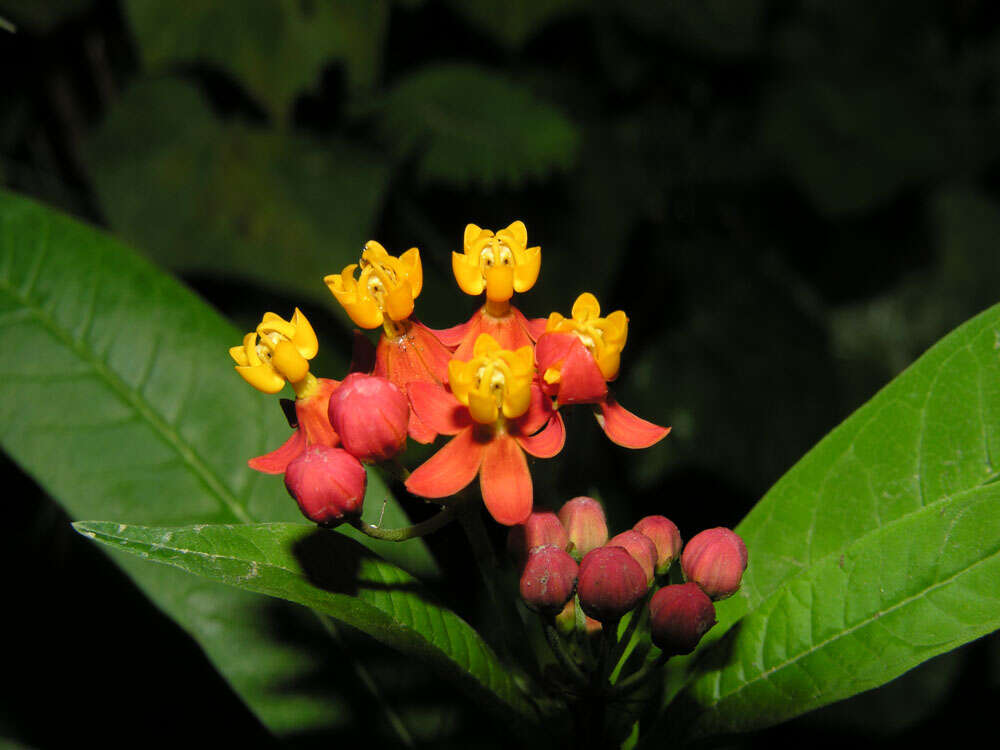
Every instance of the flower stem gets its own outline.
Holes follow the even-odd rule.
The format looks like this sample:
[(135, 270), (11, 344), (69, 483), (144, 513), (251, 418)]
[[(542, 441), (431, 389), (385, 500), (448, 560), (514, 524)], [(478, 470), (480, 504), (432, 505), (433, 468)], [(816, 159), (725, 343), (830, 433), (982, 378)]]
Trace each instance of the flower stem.
[(559, 635), (556, 629), (551, 621), (547, 621), (543, 626), (546, 638), (552, 651), (563, 670), (576, 682), (582, 686), (588, 685), (589, 681), (573, 660), (571, 656), (566, 652)]
[(666, 663), (670, 656), (665, 653), (661, 653), (654, 661), (648, 662), (640, 669), (616, 685), (612, 689), (611, 694), (616, 697), (624, 695), (639, 687)]
[(654, 587), (650, 587), (646, 595), (640, 602), (631, 612), (630, 619), (621, 639), (612, 653), (610, 667), (610, 676), (614, 680), (616, 669), (623, 656), (627, 651), (639, 623), (646, 615), (648, 603), (654, 591)]
[(399, 542), (427, 535), (439, 529), (455, 519), (459, 509), (453, 506), (443, 509), (429, 519), (413, 525), (394, 529), (384, 529), (376, 525), (357, 519), (350, 522), (352, 526), (362, 533), (372, 538), (387, 541)]

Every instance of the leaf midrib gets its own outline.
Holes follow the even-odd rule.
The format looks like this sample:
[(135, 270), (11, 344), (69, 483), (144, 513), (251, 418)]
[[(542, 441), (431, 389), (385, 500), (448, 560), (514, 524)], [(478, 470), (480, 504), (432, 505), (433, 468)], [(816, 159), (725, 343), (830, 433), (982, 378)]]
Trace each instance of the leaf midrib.
[[(125, 382), (87, 347), (58, 324), (40, 304), (34, 304), (29, 295), (36, 278), (37, 273), (29, 280), (29, 290), (25, 292), (15, 288), (8, 277), (0, 278), (0, 291), (4, 292), (30, 313), (54, 339), (69, 349), (82, 361), (88, 364), (115, 395), (149, 425), (157, 435), (179, 455), (182, 460), (236, 519), (243, 523), (249, 523), (255, 520), (209, 466), (201, 460), (193, 449), (167, 421), (134, 389)], [(44, 246), (39, 249), (36, 268), (43, 263)]]

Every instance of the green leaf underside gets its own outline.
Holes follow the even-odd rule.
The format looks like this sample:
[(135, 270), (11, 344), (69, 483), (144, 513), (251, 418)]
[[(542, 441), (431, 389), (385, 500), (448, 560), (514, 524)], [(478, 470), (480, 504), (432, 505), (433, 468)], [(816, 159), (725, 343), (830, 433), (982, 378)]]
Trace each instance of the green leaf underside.
[(667, 693), (674, 701), (647, 740), (668, 735), (697, 739), (765, 727), (887, 682), (929, 658), (1000, 628), (1000, 485), (994, 460), (1000, 453), (1000, 306), (994, 307), (955, 330), (821, 442), (774, 486), (737, 529), (749, 546), (750, 565), (739, 595), (718, 605), (719, 623), (694, 657), (678, 663)]
[[(288, 427), (274, 401), (251, 390), (232, 372), (226, 351), (242, 335), (187, 290), (111, 238), (23, 199), (0, 191), (0, 322), (5, 332), (4, 358), (0, 368), (0, 445), (75, 517), (114, 517), (128, 523), (171, 525), (199, 522), (223, 523), (301, 519), (278, 477), (265, 477), (246, 468), (246, 458), (274, 449), (287, 437)], [(197, 640), (209, 658), (273, 731), (302, 731), (327, 727), (347, 719), (334, 685), (329, 692), (291, 689), (315, 670), (315, 658), (297, 644), (277, 641), (269, 631), (265, 599), (119, 555), (115, 558), (149, 597)], [(423, 575), (437, 570), (422, 540), (395, 545), (384, 543), (377, 549), (410, 570)], [(405, 523), (405, 515), (375, 474), (370, 475), (371, 514), (377, 515), (387, 497), (386, 523)]]
[(479, 700), (499, 698), (521, 715), (530, 716), (531, 710), (496, 655), (469, 625), (449, 610), (430, 601), (416, 579), (342, 535), (301, 524), (205, 525), (175, 528), (131, 526), (106, 522), (77, 522), (76, 530), (98, 541), (150, 560), (168, 565), (233, 586), (299, 603), (357, 628), (406, 654), (418, 656), (449, 676), (461, 679)]

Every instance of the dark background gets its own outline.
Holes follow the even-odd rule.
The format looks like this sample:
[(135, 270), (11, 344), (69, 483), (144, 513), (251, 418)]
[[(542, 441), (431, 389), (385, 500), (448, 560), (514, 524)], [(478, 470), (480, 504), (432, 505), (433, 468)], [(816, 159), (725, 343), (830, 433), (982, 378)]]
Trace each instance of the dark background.
[[(674, 430), (652, 450), (634, 454), (609, 444), (585, 415), (572, 415), (570, 451), (535, 466), (537, 503), (554, 508), (574, 494), (597, 494), (605, 502), (615, 532), (648, 513), (665, 513), (689, 536), (706, 526), (735, 525), (768, 487), (819, 439), (948, 330), (1000, 298), (1000, 138), (1000, 6), (988, 0), (918, 1), (724, 0), (606, 3), (566, 0), (365, 3), (308, 1), (175, 3), (132, 0), (0, 0), (0, 15), (17, 24), (17, 34), (0, 32), (0, 182), (113, 232), (179, 276), (242, 328), (250, 329), (263, 311), (303, 308), (321, 336), (320, 373), (340, 377), (348, 355), (348, 322), (318, 279), (352, 261), (366, 239), (377, 238), (394, 254), (418, 244), (428, 277), (416, 314), (438, 328), (464, 320), (475, 306), (450, 279), (449, 252), (459, 249), (466, 221), (498, 230), (519, 217), (544, 255), (536, 289), (514, 300), (530, 317), (569, 309), (578, 292), (593, 291), (607, 310), (626, 309), (631, 327), (616, 393), (627, 407)], [(155, 727), (153, 744), (184, 741), (203, 722), (226, 741), (267, 742), (267, 737), (186, 636), (157, 613), (100, 551), (72, 532), (59, 508), (5, 460), (6, 511), (0, 533), (5, 589), (0, 736), (46, 746), (114, 724), (124, 737)], [(992, 716), (979, 708), (1000, 697), (1000, 651), (991, 637), (929, 663), (886, 688), (733, 743), (809, 742), (813, 747), (899, 745), (989, 728)], [(138, 660), (95, 671), (85, 655), (125, 648), (169, 654), (170, 670), (151, 679)], [(360, 695), (357, 723), (331, 735), (289, 738), (301, 747), (357, 739), (367, 715)], [(465, 571), (462, 539), (450, 530), (430, 539), (435, 554)], [(468, 721), (448, 736), (457, 746), (470, 742)], [(460, 591), (475, 583), (457, 571), (447, 583)]]

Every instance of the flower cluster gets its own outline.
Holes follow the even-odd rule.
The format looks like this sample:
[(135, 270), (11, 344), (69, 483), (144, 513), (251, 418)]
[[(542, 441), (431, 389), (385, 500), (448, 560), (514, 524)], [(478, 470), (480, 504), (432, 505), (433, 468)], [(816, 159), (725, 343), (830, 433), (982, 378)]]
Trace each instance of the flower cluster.
[[(746, 547), (739, 535), (722, 527), (702, 531), (684, 545), (676, 525), (662, 515), (644, 517), (631, 529), (610, 538), (602, 506), (593, 498), (577, 497), (564, 504), (557, 514), (550, 511), (534, 511), (524, 523), (510, 528), (507, 548), (520, 572), (520, 594), (527, 607), (541, 614), (565, 636), (603, 632), (616, 640), (619, 621), (630, 612), (633, 623), (628, 636), (617, 644), (623, 651), (639, 619), (647, 618), (651, 642), (661, 650), (662, 658), (690, 653), (715, 622), (714, 602), (730, 597), (739, 589), (748, 559)], [(685, 583), (668, 583), (670, 568), (679, 558)]]
[(670, 431), (646, 421), (619, 406), (607, 386), (619, 373), (621, 354), (627, 340), (628, 318), (621, 310), (602, 317), (599, 303), (591, 293), (580, 294), (567, 317), (555, 311), (547, 318), (529, 319), (510, 303), (515, 293), (530, 291), (540, 275), (541, 247), (528, 247), (526, 226), (517, 220), (496, 233), (469, 223), (465, 230), (463, 251), (452, 253), (452, 268), (460, 290), (472, 296), (485, 295), (485, 302), (468, 321), (447, 329), (434, 331), (414, 318), (415, 302), (424, 287), (419, 249), (413, 247), (395, 258), (376, 241), (367, 242), (358, 262), (323, 280), (357, 327), (382, 330), (373, 357), (362, 337), (351, 372), (342, 382), (314, 377), (309, 362), (319, 350), (314, 331), (298, 308), (289, 322), (270, 312), (231, 354), (239, 374), (256, 389), (275, 394), (288, 382), (295, 392), (293, 434), (279, 449), (249, 461), (254, 470), (285, 475), (286, 485), (307, 518), (328, 526), (360, 516), (365, 489), (364, 463), (394, 461), (409, 439), (427, 444), (444, 435), (451, 439), (405, 479), (407, 491), (422, 498), (442, 500), (462, 492), (477, 476), (485, 506), (495, 520), (504, 525), (522, 524), (532, 515), (533, 491), (527, 456), (550, 459), (562, 450), (566, 436), (560, 408), (589, 404), (601, 428), (614, 443), (631, 448), (649, 447)]

